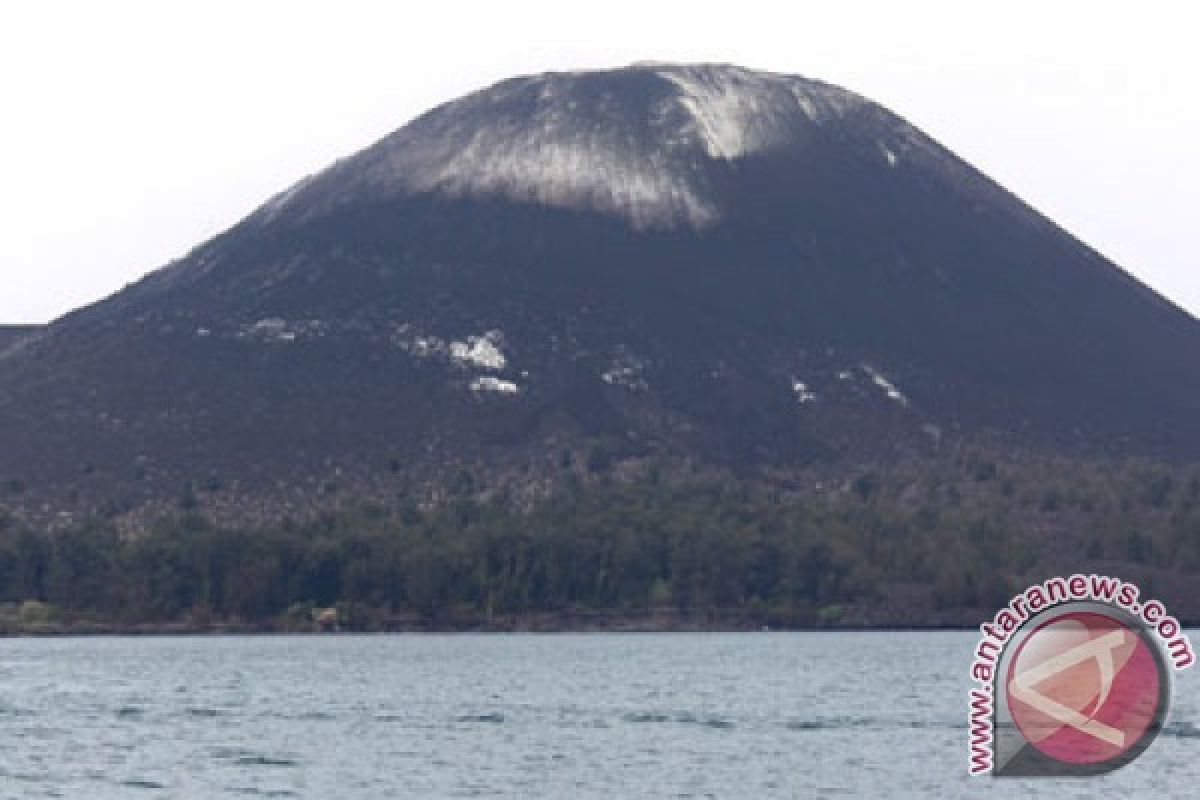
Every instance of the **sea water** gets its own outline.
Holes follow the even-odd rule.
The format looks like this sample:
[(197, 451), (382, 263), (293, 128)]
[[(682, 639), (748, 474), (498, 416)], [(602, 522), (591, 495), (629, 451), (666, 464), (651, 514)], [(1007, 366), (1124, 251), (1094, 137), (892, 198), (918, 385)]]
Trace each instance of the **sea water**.
[(736, 633), (732, 634), (489, 634), (0, 639), (0, 798), (418, 798), (485, 797), (569, 798), (964, 797), (1200, 797), (1200, 692), (1191, 672), (1177, 675), (1169, 725), (1137, 761), (1102, 778), (1025, 781), (967, 777), (966, 719), (969, 663), (977, 635), (967, 632)]

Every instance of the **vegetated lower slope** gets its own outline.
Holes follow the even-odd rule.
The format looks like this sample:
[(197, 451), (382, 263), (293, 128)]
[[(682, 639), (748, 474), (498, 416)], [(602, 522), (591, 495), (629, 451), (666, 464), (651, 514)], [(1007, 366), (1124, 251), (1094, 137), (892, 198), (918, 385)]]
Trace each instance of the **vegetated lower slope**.
[(500, 497), (480, 500), (466, 479), (434, 510), (363, 505), (299, 522), (286, 520), (260, 529), (215, 524), (193, 512), (133, 537), (122, 537), (113, 525), (98, 520), (45, 535), (0, 517), (0, 631), (128, 630), (507, 629), (669, 629), (840, 626), (978, 625), (1018, 591), (1051, 575), (1093, 572), (1132, 580), (1185, 621), (1200, 621), (1200, 471), (1133, 462), (1118, 467), (1053, 460), (1004, 461), (975, 450), (950, 461), (862, 473), (849, 483), (800, 492), (735, 478), (675, 481), (653, 473), (641, 484), (615, 480), (561, 486), (532, 510), (520, 511)]

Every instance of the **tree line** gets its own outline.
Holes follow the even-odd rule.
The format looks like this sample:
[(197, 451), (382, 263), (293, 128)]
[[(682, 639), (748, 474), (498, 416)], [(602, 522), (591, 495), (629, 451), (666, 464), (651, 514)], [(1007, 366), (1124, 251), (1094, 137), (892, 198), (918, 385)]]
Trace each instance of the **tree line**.
[(308, 626), (314, 609), (334, 607), (351, 627), (387, 627), (394, 619), (421, 620), (428, 625), (486, 625), (521, 615), (603, 611), (635, 616), (661, 611), (697, 616), (731, 612), (749, 622), (775, 625), (932, 624), (972, 620), (968, 610), (995, 608), (1027, 582), (1101, 561), (1145, 576), (1200, 573), (1200, 469), (1145, 462), (1062, 462), (968, 454), (946, 464), (861, 472), (828, 485), (798, 485), (722, 476), (670, 481), (649, 474), (639, 481), (567, 482), (529, 510), (464, 490), (435, 509), (364, 507), (253, 529), (218, 525), (191, 510), (162, 520), (142, 534), (122, 536), (111, 522), (98, 518), (63, 530), (36, 531), (0, 513), (0, 627), (83, 619), (127, 624), (196, 621), (261, 622), (275, 627)]

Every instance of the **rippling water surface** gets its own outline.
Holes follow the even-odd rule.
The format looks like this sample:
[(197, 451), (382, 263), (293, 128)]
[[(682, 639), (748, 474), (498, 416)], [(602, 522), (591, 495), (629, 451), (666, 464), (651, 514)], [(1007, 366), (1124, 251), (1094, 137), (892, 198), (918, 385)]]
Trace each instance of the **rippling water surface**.
[(965, 778), (965, 704), (971, 633), (766, 633), (758, 634), (439, 635), (280, 637), (0, 639), (0, 797), (135, 798), (286, 797), (320, 798), (461, 797), (641, 798), (646, 797), (1089, 797), (1116, 792), (1131, 798), (1197, 797), (1200, 791), (1200, 694), (1191, 672), (1177, 677), (1171, 725), (1140, 760), (1103, 778), (1030, 783)]

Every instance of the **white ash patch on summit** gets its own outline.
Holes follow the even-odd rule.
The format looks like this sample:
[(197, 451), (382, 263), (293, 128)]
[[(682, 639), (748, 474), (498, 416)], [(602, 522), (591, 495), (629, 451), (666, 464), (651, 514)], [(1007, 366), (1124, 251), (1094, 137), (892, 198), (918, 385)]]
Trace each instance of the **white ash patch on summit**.
[(867, 364), (862, 364), (861, 368), (881, 390), (883, 390), (887, 397), (905, 407), (909, 407), (909, 399), (885, 376), (879, 371), (873, 367)]
[(305, 177), (288, 188), (272, 196), (259, 210), (261, 224), (265, 225), (277, 218), (288, 202), (312, 183), (316, 176), (310, 175)]
[(862, 100), (852, 93), (823, 84), (785, 76), (732, 67), (688, 66), (657, 66), (654, 71), (681, 89), (678, 101), (692, 118), (691, 132), (698, 137), (710, 158), (730, 160), (786, 143), (794, 137), (798, 119), (818, 123), (840, 116)]
[[(613, 214), (628, 219), (636, 229), (706, 228), (718, 222), (724, 213), (711, 188), (713, 166), (776, 147), (804, 142), (805, 130), (838, 118), (866, 101), (849, 91), (804, 78), (719, 65), (642, 65), (616, 71), (555, 73), (511, 79), (440, 106), (355, 157), (330, 169), (348, 178), (329, 193), (331, 203), (362, 191), (438, 192), (452, 197), (497, 195), (548, 206)], [(269, 219), (296, 198), (291, 191), (272, 201), (264, 216)], [(638, 92), (626, 92), (619, 76), (647, 79)], [(331, 184), (323, 180), (295, 188)]]
[(639, 229), (685, 225), (696, 228), (710, 227), (719, 217), (718, 209), (685, 177), (671, 173), (659, 159), (619, 150), (625, 144), (607, 140), (604, 131), (596, 131), (585, 137), (561, 137), (552, 120), (535, 129), (499, 120), (487, 130), (463, 134), (456, 150), (453, 130), (443, 133), (438, 143), (421, 148), (423, 155), (404, 160), (405, 180), (417, 191), (439, 191), (454, 197), (497, 194), (554, 207), (603, 211), (627, 217)]

